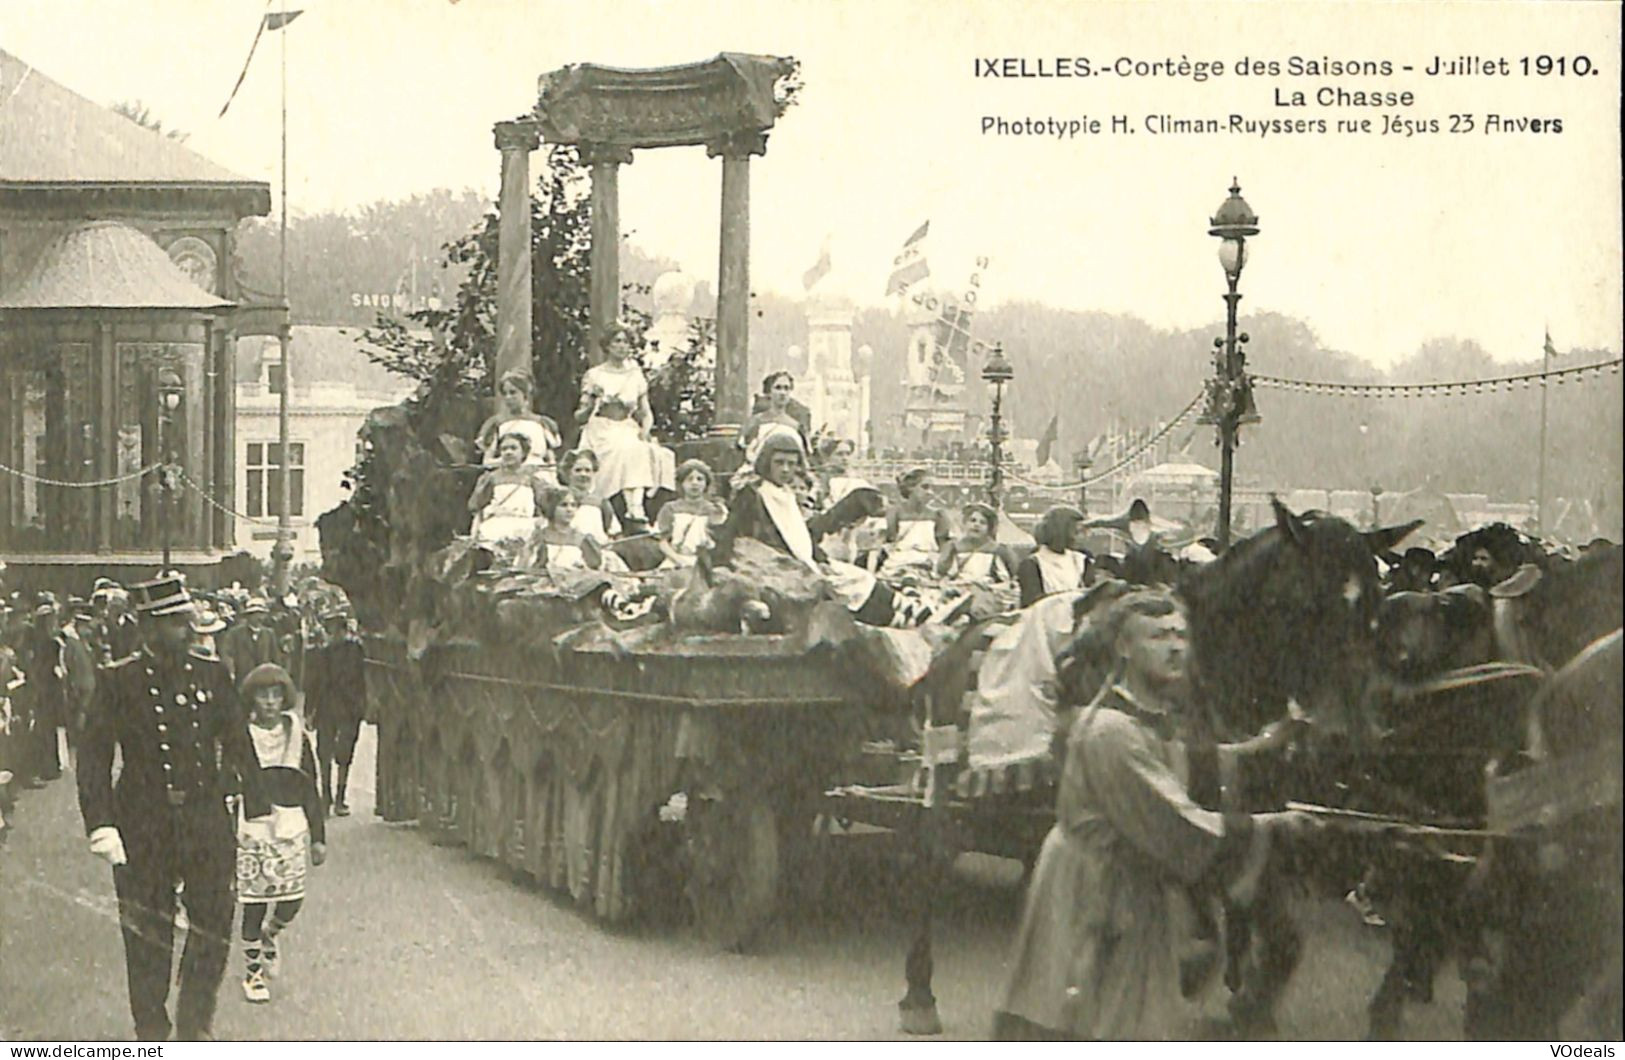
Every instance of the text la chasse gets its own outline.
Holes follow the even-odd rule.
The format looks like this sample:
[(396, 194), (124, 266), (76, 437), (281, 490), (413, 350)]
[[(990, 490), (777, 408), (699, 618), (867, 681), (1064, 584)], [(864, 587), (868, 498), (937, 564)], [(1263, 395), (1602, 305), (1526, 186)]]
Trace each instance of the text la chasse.
[(1274, 89), (1274, 105), (1282, 107), (1297, 107), (1308, 106), (1311, 98), (1316, 105), (1327, 107), (1397, 107), (1414, 105), (1415, 99), (1412, 91), (1373, 91), (1350, 89), (1333, 86), (1322, 86), (1311, 93), (1295, 90)]

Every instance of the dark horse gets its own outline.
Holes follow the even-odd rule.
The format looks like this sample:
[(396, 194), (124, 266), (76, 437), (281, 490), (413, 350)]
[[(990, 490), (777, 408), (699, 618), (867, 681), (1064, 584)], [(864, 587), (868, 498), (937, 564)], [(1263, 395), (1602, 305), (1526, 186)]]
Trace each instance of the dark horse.
[[(1481, 828), (1487, 817), (1485, 769), (1497, 762), (1514, 769), (1534, 750), (1561, 760), (1610, 739), (1618, 745), (1616, 674), (1613, 725), (1594, 724), (1586, 740), (1564, 739), (1562, 722), (1546, 722), (1545, 749), (1528, 746), (1531, 718), (1554, 714), (1551, 705), (1577, 698), (1559, 691), (1568, 686), (1590, 689), (1567, 665), (1530, 704), (1541, 670), (1508, 666), (1508, 661), (1564, 664), (1621, 622), (1620, 551), (1616, 546), (1572, 563), (1549, 558), (1542, 571), (1532, 565), (1488, 593), (1471, 585), (1437, 593), (1397, 593), (1386, 600), (1379, 630), (1383, 671), (1398, 681), (1372, 703), (1383, 709), (1383, 737), (1374, 755), (1345, 761), (1348, 803), (1356, 808)], [(1506, 919), (1555, 917), (1572, 943), (1576, 935), (1560, 911), (1572, 904), (1596, 906), (1586, 874), (1529, 872), (1529, 845), (1517, 841), (1495, 851), (1482, 842), (1472, 845), (1480, 867), (1469, 858), (1443, 858), (1381, 842), (1371, 850), (1366, 882), (1390, 927), (1392, 962), (1370, 1006), (1370, 1038), (1396, 1038), (1405, 1001), (1431, 999), (1436, 970), (1453, 949), (1466, 967), (1484, 964), (1486, 950), (1476, 943), (1511, 894), (1534, 895), (1510, 903), (1526, 907)], [(1520, 1037), (1547, 1017), (1530, 998), (1562, 998), (1564, 987), (1554, 986), (1584, 947), (1560, 945), (1571, 957), (1559, 959), (1548, 944), (1533, 958), (1534, 936), (1520, 927), (1515, 959), (1495, 966), (1528, 968), (1531, 961), (1546, 960), (1553, 967), (1516, 990), (1501, 982), (1501, 1003), (1483, 1004), (1484, 991), (1471, 994), (1464, 1031), (1470, 1038), (1504, 1038), (1512, 1025)], [(1608, 695), (1587, 692), (1579, 717), (1610, 707)], [(1599, 671), (1594, 659), (1585, 674)]]
[[(1319, 746), (1364, 746), (1374, 737), (1361, 705), (1374, 667), (1377, 621), (1382, 595), (1374, 555), (1390, 550), (1421, 523), (1361, 532), (1343, 520), (1320, 512), (1293, 513), (1275, 501), (1276, 525), (1236, 544), (1213, 564), (1189, 570), (1177, 589), (1187, 604), (1198, 701), (1206, 708), (1210, 738), (1219, 743), (1243, 739), (1287, 716), (1294, 703), (1308, 723), (1306, 741)], [(1247, 913), (1227, 911), (1232, 1016), (1242, 1034), (1255, 1035), (1269, 1030), (1275, 1003), (1297, 963), (1302, 944), (1274, 875), (1269, 888)], [(1305, 761), (1312, 775), (1315, 756), (1290, 765), (1267, 758), (1238, 791), (1226, 792), (1227, 808), (1261, 810), (1277, 808), (1288, 795), (1321, 787), (1322, 778), (1303, 775)], [(1193, 770), (1192, 795), (1209, 804), (1219, 802), (1216, 775), (1204, 778)]]
[[(1391, 549), (1420, 523), (1362, 533), (1341, 519), (1319, 512), (1295, 514), (1276, 502), (1276, 524), (1235, 545), (1213, 563), (1187, 572), (1177, 589), (1188, 605), (1193, 666), (1199, 684), (1198, 699), (1207, 709), (1205, 737), (1224, 742), (1251, 735), (1288, 714), (1288, 704), (1294, 700), (1311, 720), (1316, 734), (1359, 742), (1364, 736), (1356, 709), (1375, 654), (1375, 626), (1381, 595), (1374, 555)], [(1246, 978), (1231, 981), (1237, 997), (1232, 1009), (1244, 1030), (1260, 1028), (1297, 961), (1297, 930), (1286, 917), (1283, 901), (1261, 902), (1249, 931), (1233, 931), (1232, 936), (1252, 939)], [(922, 897), (923, 918), (906, 966), (909, 989), (901, 1004), (905, 1030), (918, 1033), (937, 1024), (931, 986), (929, 895)], [(1279, 797), (1268, 783), (1254, 795), (1252, 808), (1266, 808)], [(1193, 783), (1194, 794), (1211, 802), (1218, 796), (1216, 775), (1210, 784)], [(923, 828), (928, 837), (935, 828), (928, 813)]]
[(1532, 744), (1527, 755), (1490, 780), (1490, 824), (1513, 837), (1496, 840), (1476, 868), (1471, 895), (1483, 906), (1484, 960), (1468, 979), (1466, 1037), (1477, 1040), (1556, 1040), (1564, 1030), (1587, 1039), (1618, 1040), (1622, 1026), (1622, 879), (1625, 875), (1625, 854), (1622, 850), (1621, 709), (1625, 653), (1618, 627), (1574, 656), (1541, 690), (1530, 706)]

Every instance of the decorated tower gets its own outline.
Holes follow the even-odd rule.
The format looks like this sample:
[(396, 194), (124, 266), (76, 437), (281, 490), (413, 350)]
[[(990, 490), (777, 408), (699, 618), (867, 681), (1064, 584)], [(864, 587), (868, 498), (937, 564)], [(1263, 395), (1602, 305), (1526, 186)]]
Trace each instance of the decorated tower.
[(867, 373), (870, 351), (868, 347), (859, 348), (855, 363), (852, 345), (852, 330), (855, 311), (851, 299), (841, 294), (819, 292), (809, 298), (806, 310), (808, 329), (807, 372), (797, 387), (797, 397), (810, 408), (813, 427), (855, 443), (860, 450), (867, 448), (870, 395)]
[(942, 295), (921, 288), (910, 293), (905, 318), (910, 332), (905, 360), (905, 436), (909, 443), (928, 449), (951, 442), (965, 440), (970, 419), (966, 385), (970, 349), (969, 310), (957, 304), (952, 295)]

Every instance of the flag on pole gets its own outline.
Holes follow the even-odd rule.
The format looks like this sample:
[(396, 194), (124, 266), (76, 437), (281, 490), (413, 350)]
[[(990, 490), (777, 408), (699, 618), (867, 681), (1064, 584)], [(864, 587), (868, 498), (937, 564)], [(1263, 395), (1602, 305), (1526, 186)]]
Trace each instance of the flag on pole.
[(1559, 356), (1558, 352), (1555, 348), (1548, 328), (1545, 332), (1543, 351), (1545, 356), (1551, 358), (1555, 358)]
[(810, 291), (831, 269), (831, 261), (830, 242), (827, 236), (821, 246), (820, 255), (815, 265), (804, 273), (803, 278), (804, 290)]
[(267, 30), (276, 31), (284, 28), (296, 18), (303, 13), (302, 9), (290, 11), (266, 12), (262, 17), (240, 74), (218, 116), (223, 118), (243, 84), (261, 38)]
[(928, 233), (929, 223), (927, 219), (906, 241), (894, 261), (894, 270), (889, 277), (885, 295), (905, 293), (910, 285), (929, 275), (929, 268), (924, 256), (922, 243)]
[(1046, 466), (1049, 462), (1053, 448), (1058, 438), (1058, 413), (1053, 415), (1038, 443), (1036, 458), (1036, 462), (1039, 467)]

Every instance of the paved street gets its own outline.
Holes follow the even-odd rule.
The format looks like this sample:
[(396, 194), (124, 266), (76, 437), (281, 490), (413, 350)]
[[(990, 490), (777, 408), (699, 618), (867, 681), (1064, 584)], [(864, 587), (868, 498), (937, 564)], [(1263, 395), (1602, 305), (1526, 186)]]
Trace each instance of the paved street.
[[(372, 728), (365, 728), (352, 795), (355, 816), (331, 822), (329, 863), (314, 872), (308, 905), (284, 940), (284, 968), (270, 1005), (249, 1005), (239, 993), (240, 953), (234, 953), (214, 1029), (221, 1039), (701, 1038), (842, 1039), (894, 1038), (908, 930), (887, 894), (909, 882), (893, 874), (873, 843), (837, 848), (830, 878), (843, 897), (826, 913), (793, 912), (751, 956), (717, 953), (680, 926), (609, 931), (498, 865), (429, 843), (413, 826), (383, 824), (371, 814)], [(126, 1039), (131, 1034), (111, 877), (104, 864), (86, 853), (70, 776), (22, 797), (11, 843), (0, 855), (0, 1037), (11, 1039)], [(985, 1036), (1019, 905), (1019, 868), (1009, 861), (966, 857), (938, 922), (936, 987), (948, 1036)], [(1305, 905), (1309, 948), (1280, 1013), (1287, 1037), (1347, 1038), (1362, 1033), (1364, 1004), (1380, 973), (1386, 942), (1339, 902)], [(1433, 1006), (1411, 1008), (1405, 1029), (1412, 1038), (1449, 1038), (1459, 1033), (1462, 986), (1447, 970)]]

